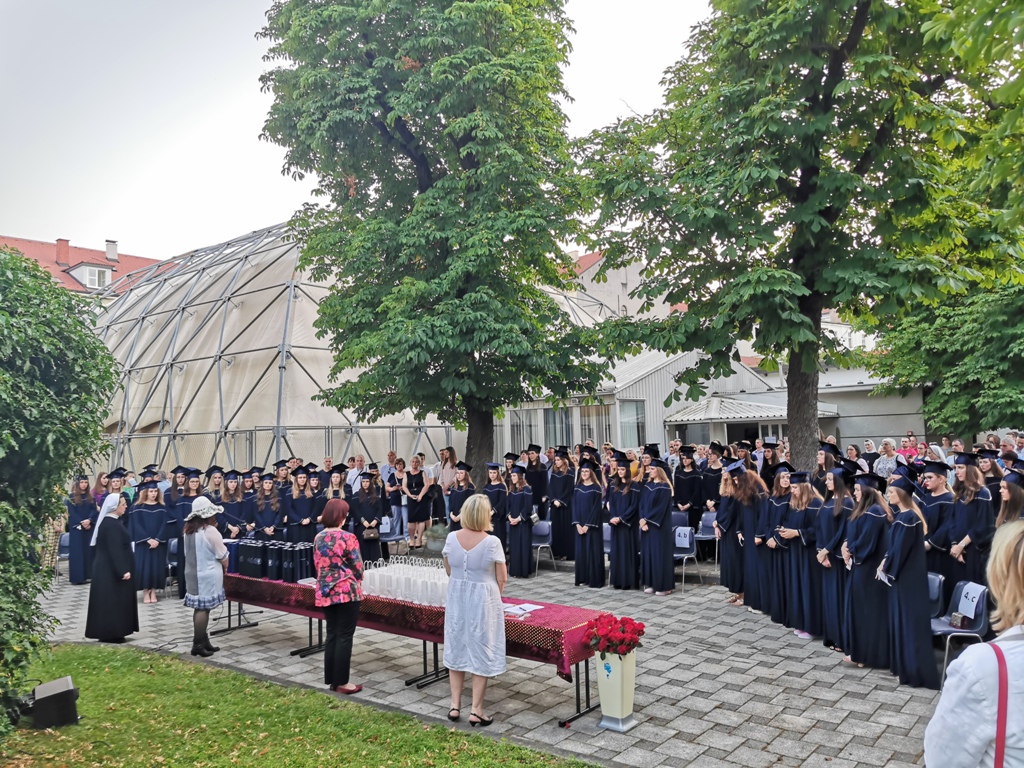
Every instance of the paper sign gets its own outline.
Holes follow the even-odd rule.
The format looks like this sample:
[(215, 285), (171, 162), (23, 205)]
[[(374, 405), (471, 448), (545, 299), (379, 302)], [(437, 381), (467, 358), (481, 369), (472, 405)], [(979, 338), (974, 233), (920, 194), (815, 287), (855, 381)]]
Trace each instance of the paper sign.
[(505, 605), (504, 612), (512, 616), (524, 616), (535, 610), (540, 610), (543, 606), (528, 604), (520, 604), (518, 605)]
[(692, 529), (687, 527), (679, 527), (675, 529), (675, 546), (679, 548), (689, 548), (691, 545), (691, 539)]
[(962, 591), (957, 611), (973, 619), (975, 617), (978, 601), (981, 594), (984, 590), (984, 586), (971, 582), (966, 585)]

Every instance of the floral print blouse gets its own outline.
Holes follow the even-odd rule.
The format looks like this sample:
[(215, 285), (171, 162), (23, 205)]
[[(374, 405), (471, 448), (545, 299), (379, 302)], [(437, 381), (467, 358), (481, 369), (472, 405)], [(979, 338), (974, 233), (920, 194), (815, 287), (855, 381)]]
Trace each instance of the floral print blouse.
[(317, 573), (315, 604), (319, 607), (361, 600), (363, 568), (358, 540), (355, 535), (343, 530), (322, 530), (315, 538), (313, 555)]

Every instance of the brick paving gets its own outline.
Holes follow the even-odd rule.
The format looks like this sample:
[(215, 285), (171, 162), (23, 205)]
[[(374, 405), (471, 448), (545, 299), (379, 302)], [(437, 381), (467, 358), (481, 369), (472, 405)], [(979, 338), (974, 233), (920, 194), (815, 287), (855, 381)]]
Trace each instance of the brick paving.
[[(797, 766), (839, 768), (923, 766), (923, 733), (939, 696), (935, 692), (901, 686), (889, 672), (852, 668), (818, 642), (801, 640), (764, 616), (725, 604), (726, 593), (704, 565), (706, 586), (699, 585), (695, 569), (688, 569), (686, 591), (662, 598), (630, 592), (574, 586), (568, 563), (559, 572), (543, 569), (535, 580), (509, 580), (508, 596), (600, 609), (635, 618), (648, 625), (643, 647), (637, 653), (636, 727), (624, 735), (597, 728), (599, 712), (590, 713), (563, 730), (556, 725), (574, 709), (574, 686), (554, 676), (554, 667), (510, 658), (507, 671), (488, 687), (488, 708), (496, 720), (483, 734), (604, 765), (643, 768)], [(421, 672), (421, 645), (418, 641), (359, 628), (354, 641), (353, 680), (364, 684), (364, 691), (353, 699), (372, 706), (403, 711), (429, 723), (451, 725), (446, 718), (449, 699), (447, 680), (421, 690), (403, 685), (405, 679)], [(307, 619), (282, 613), (267, 612), (252, 616), (260, 625), (215, 638), (222, 650), (206, 663), (322, 690), (322, 654), (300, 659), (287, 652), (307, 644)], [(191, 645), (191, 611), (170, 597), (155, 605), (139, 604), (141, 631), (129, 640), (138, 647), (188, 655)], [(53, 641), (82, 641), (89, 586), (70, 586), (64, 577), (48, 596), (50, 609), (61, 620)], [(468, 730), (465, 720), (454, 727)]]

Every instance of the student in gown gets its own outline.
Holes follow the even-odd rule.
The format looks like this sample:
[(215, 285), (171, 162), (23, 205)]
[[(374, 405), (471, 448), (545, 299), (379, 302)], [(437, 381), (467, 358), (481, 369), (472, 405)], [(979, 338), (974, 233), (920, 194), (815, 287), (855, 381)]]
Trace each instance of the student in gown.
[(759, 475), (768, 489), (774, 486), (776, 474), (775, 471), (776, 465), (780, 462), (778, 438), (773, 435), (764, 437), (763, 444), (762, 460), (759, 471)]
[(251, 503), (254, 529), (254, 538), (261, 541), (284, 541), (285, 528), (284, 515), (280, 496), (276, 487), (276, 475), (271, 473), (267, 473), (261, 476), (257, 493)]
[(243, 538), (249, 529), (251, 519), (248, 515), (248, 506), (244, 503), (245, 499), (241, 482), (241, 473), (232, 469), (224, 473), (224, 487), (219, 505), (224, 510), (216, 518), (217, 527), (224, 539), (235, 540)]
[(508, 576), (518, 578), (528, 578), (533, 572), (532, 536), (533, 490), (526, 482), (527, 472), (522, 466), (516, 465), (511, 469), (512, 487), (506, 499), (506, 515), (509, 557), (508, 562)]
[(997, 529), (1003, 525), (1021, 519), (1024, 508), (1024, 466), (1020, 469), (1015, 469), (1005, 473), (1000, 483), (1000, 507), (996, 522)]
[(701, 518), (704, 510), (703, 499), (702, 475), (697, 468), (693, 447), (688, 445), (679, 447), (679, 464), (676, 468), (673, 475), (674, 501), (675, 509), (686, 514), (689, 526), (693, 527), (695, 531), (699, 530)]
[(985, 585), (985, 571), (988, 549), (995, 531), (995, 518), (991, 496), (977, 467), (977, 454), (955, 453), (954, 470), (957, 478), (953, 489), (955, 499), (947, 525), (941, 536), (949, 543), (947, 566), (952, 584), (965, 580)]
[(340, 468), (332, 465), (332, 469), (326, 474), (326, 481), (322, 490), (316, 501), (315, 510), (316, 519), (320, 522), (324, 510), (328, 501), (335, 499), (343, 500), (346, 499), (345, 487), (345, 478), (347, 473)]
[(466, 501), (476, 492), (474, 484), (470, 475), (472, 467), (463, 461), (458, 461), (455, 466), (455, 481), (449, 493), (449, 532), (454, 532), (461, 529), (461, 510)]
[(181, 494), (172, 495), (173, 507), (168, 503), (168, 529), (165, 534), (169, 548), (171, 539), (176, 539), (175, 573), (178, 585), (178, 597), (183, 600), (186, 594), (184, 573), (185, 565), (185, 554), (183, 545), (184, 529), (185, 522), (192, 509), (192, 505), (196, 498), (204, 494), (201, 482), (201, 471), (196, 468), (185, 468), (186, 481)]
[(821, 604), (821, 569), (817, 561), (816, 538), (819, 514), (824, 501), (810, 483), (810, 474), (805, 472), (790, 472), (791, 497), (775, 536), (788, 546), (784, 559), (784, 585), (786, 592), (786, 610), (784, 624), (792, 629), (799, 638), (806, 639), (821, 635), (823, 626)]
[(639, 526), (641, 534), (641, 582), (645, 593), (666, 596), (674, 590), (674, 537), (671, 522), (671, 513), (673, 490), (667, 475), (667, 465), (659, 459), (652, 459), (647, 471), (647, 483), (640, 489), (639, 516)]
[(891, 478), (885, 497), (896, 515), (889, 530), (886, 555), (878, 570), (879, 578), (890, 587), (888, 609), (890, 637), (890, 668), (903, 684), (939, 690), (940, 682), (932, 644), (931, 620), (925, 547), (927, 528), (924, 516), (912, 497), (917, 487), (906, 477)]
[(224, 469), (216, 464), (207, 469), (205, 475), (207, 480), (203, 495), (207, 496), (215, 505), (220, 505), (223, 495), (224, 473)]
[[(488, 463), (487, 468), (488, 480), (481, 491), (487, 497), (491, 507), (492, 521), (488, 533), (497, 537), (501, 543), (503, 552), (507, 547), (507, 501), (509, 493), (508, 487), (502, 477), (500, 464)], [(498, 527), (499, 520), (501, 524), (499, 532)]]
[(714, 525), (719, 544), (720, 582), (731, 594), (725, 601), (739, 607), (743, 607), (744, 585), (743, 551), (738, 537), (739, 521), (737, 514), (738, 508), (733, 499), (736, 488), (736, 476), (745, 469), (741, 462), (736, 462), (736, 467), (731, 472), (728, 464), (723, 468), (718, 496), (719, 498)]
[(849, 574), (841, 554), (842, 543), (846, 539), (848, 520), (854, 506), (852, 494), (849, 487), (855, 472), (841, 464), (832, 469), (826, 477), (826, 496), (818, 518), (815, 534), (817, 550), (816, 559), (821, 567), (822, 611), (822, 636), (825, 647), (837, 651), (842, 651), (848, 647), (847, 626), (845, 616), (846, 597), (849, 584)]
[(952, 511), (954, 496), (948, 485), (947, 478), (948, 466), (943, 462), (930, 462), (925, 462), (920, 478), (923, 493), (920, 494), (919, 505), (924, 518), (926, 560), (929, 571), (946, 576), (944, 584), (945, 600), (947, 604), (954, 585), (951, 581), (948, 555), (949, 541), (945, 538), (949, 531), (948, 524)]
[(292, 481), (291, 491), (284, 495), (284, 514), (287, 527), (287, 540), (293, 543), (312, 543), (316, 536), (315, 507), (316, 502), (315, 497), (309, 485), (309, 472), (305, 466), (300, 466), (291, 471)]
[(639, 589), (638, 536), (639, 488), (633, 481), (629, 462), (624, 453), (615, 451), (615, 474), (609, 486), (607, 501), (611, 530), (609, 582), (614, 589)]
[(90, 544), (99, 511), (89, 483), (88, 476), (79, 475), (75, 477), (71, 493), (65, 500), (68, 517), (67, 525), (69, 536), (69, 581), (73, 584), (83, 584), (91, 578), (92, 553)]
[(527, 449), (526, 482), (531, 487), (533, 494), (533, 507), (538, 514), (542, 514), (546, 508), (548, 496), (548, 468), (541, 459), (542, 446), (534, 444), (530, 444)]
[(706, 511), (717, 512), (719, 499), (723, 468), (722, 459), (724, 447), (713, 441), (708, 448), (709, 457), (706, 464), (701, 471), (702, 477), (702, 495), (703, 505)]
[(837, 464), (837, 460), (843, 458), (841, 452), (837, 446), (827, 442), (821, 442), (819, 446), (816, 469), (812, 477), (812, 484), (821, 496), (827, 498), (827, 494), (826, 479), (828, 474)]
[(844, 560), (850, 568), (849, 586), (847, 591), (845, 616), (850, 642), (844, 662), (881, 669), (890, 667), (888, 591), (884, 583), (876, 577), (885, 553), (889, 525), (892, 521), (891, 510), (880, 493), (887, 481), (873, 473), (855, 476), (854, 495), (855, 505), (847, 523), (847, 535), (842, 550)]
[(579, 481), (575, 488), (572, 505), (573, 515), (572, 523), (575, 529), (575, 586), (584, 584), (593, 588), (604, 587), (606, 578), (604, 560), (602, 523), (603, 487), (600, 481), (600, 466), (589, 458), (581, 462), (579, 473)]
[(575, 474), (569, 464), (569, 453), (563, 448), (557, 448), (547, 487), (548, 503), (547, 519), (551, 522), (552, 544), (552, 554), (556, 559), (565, 560), (575, 556), (575, 543), (572, 524), (572, 502), (575, 484)]
[(167, 578), (167, 524), (169, 515), (157, 482), (149, 481), (140, 484), (138, 498), (134, 504), (129, 525), (129, 534), (134, 547), (135, 569), (135, 587), (143, 591), (143, 604), (153, 604), (157, 602), (156, 590), (165, 587)]
[(732, 500), (738, 525), (737, 536), (742, 548), (744, 583), (743, 602), (750, 611), (765, 612), (770, 608), (770, 594), (766, 588), (767, 578), (761, 552), (768, 552), (764, 536), (768, 502), (767, 490), (757, 473), (747, 469), (745, 461), (740, 460), (728, 467), (730, 474), (735, 476), (736, 484)]
[(767, 594), (767, 610), (773, 622), (786, 624), (788, 594), (786, 576), (789, 553), (789, 541), (778, 534), (789, 511), (791, 496), (790, 474), (795, 468), (787, 462), (776, 462), (772, 467), (775, 474), (773, 480), (772, 493), (767, 503), (760, 537), (765, 541), (762, 557), (762, 568), (765, 578), (762, 585)]
[(979, 455), (977, 467), (983, 476), (985, 486), (988, 488), (991, 497), (994, 501), (999, 498), (1000, 483), (1004, 473), (997, 461), (1000, 454), (999, 450), (986, 448), (980, 448), (975, 452)]
[(382, 558), (380, 538), (367, 540), (365, 536), (367, 531), (376, 530), (379, 538), (379, 529), (383, 514), (379, 489), (376, 485), (376, 479), (371, 472), (367, 471), (360, 474), (359, 488), (352, 500), (353, 509), (349, 512), (354, 515), (354, 531), (358, 540), (361, 558), (364, 563), (377, 561)]
[(110, 511), (97, 523), (92, 576), (84, 637), (102, 642), (122, 643), (127, 636), (139, 630), (136, 592), (133, 578), (134, 564), (130, 535), (120, 521), (127, 509), (128, 499), (118, 492), (113, 498)]

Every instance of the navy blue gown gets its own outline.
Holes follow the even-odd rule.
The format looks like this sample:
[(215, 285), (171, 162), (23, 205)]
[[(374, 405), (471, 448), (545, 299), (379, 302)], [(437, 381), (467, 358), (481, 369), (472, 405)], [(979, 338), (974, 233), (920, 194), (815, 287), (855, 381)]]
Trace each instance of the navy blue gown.
[(888, 609), (890, 636), (890, 668), (903, 684), (939, 690), (940, 680), (932, 644), (931, 617), (928, 590), (924, 527), (920, 519), (911, 509), (897, 514), (889, 530), (884, 572), (891, 582)]
[(586, 533), (581, 534), (576, 531), (575, 548), (575, 584), (597, 588), (605, 586), (605, 573), (602, 524), (603, 493), (600, 485), (592, 482), (590, 485), (580, 484), (576, 486), (572, 502), (573, 517), (571, 522), (573, 526), (585, 526)]
[[(781, 496), (773, 496), (768, 499), (761, 532), (763, 540), (762, 562), (763, 574), (762, 593), (767, 599), (766, 608), (773, 622), (786, 624), (788, 594), (786, 576), (790, 545), (790, 541), (777, 535), (778, 528), (782, 526), (790, 506), (791, 494), (787, 493)], [(768, 546), (769, 539), (775, 542), (774, 548)]]
[(679, 510), (679, 507), (689, 505), (687, 509), (683, 510), (687, 516), (689, 526), (693, 527), (695, 531), (699, 530), (701, 518), (704, 511), (702, 480), (701, 473), (695, 469), (688, 472), (683, 470), (682, 463), (676, 469), (673, 476), (674, 496), (674, 510)]
[[(284, 515), (282, 506), (279, 502), (277, 512), (273, 509), (271, 500), (266, 497), (261, 505), (255, 497), (251, 503), (251, 512), (254, 525), (254, 538), (261, 541), (285, 541), (285, 526), (283, 520)], [(265, 532), (265, 528), (273, 528), (275, 532), (271, 535)]]
[(369, 527), (363, 523), (377, 522), (375, 527), (378, 531), (382, 517), (382, 504), (376, 488), (371, 485), (369, 493), (364, 496), (361, 489), (355, 493), (350, 503), (353, 508), (354, 531), (359, 543), (361, 558), (364, 563), (373, 563), (382, 558), (381, 543), (379, 539), (371, 540), (366, 540), (363, 535)]
[(455, 532), (462, 529), (461, 520), (461, 509), (470, 496), (474, 495), (477, 492), (473, 486), (461, 487), (455, 486), (450, 490), (449, 497), (449, 532)]
[(982, 585), (987, 585), (986, 569), (989, 549), (995, 530), (995, 515), (990, 494), (987, 488), (982, 487), (970, 503), (958, 498), (953, 504), (948, 522), (943, 532), (944, 539), (952, 546), (958, 543), (966, 536), (970, 536), (971, 542), (963, 551), (963, 564), (947, 554), (948, 583), (954, 587), (957, 582), (965, 580)]
[(540, 515), (545, 508), (548, 495), (548, 468), (543, 462), (538, 459), (536, 465), (529, 465), (526, 470), (525, 475), (525, 480), (527, 485), (532, 491), (532, 506), (536, 508)]
[(489, 534), (496, 536), (501, 542), (503, 550), (507, 550), (508, 546), (507, 535), (507, 524), (506, 509), (508, 494), (508, 490), (503, 482), (497, 483), (488, 483), (483, 487), (483, 492), (490, 502), (492, 509), (492, 529)]
[[(514, 489), (508, 496), (506, 502), (506, 514), (509, 552), (508, 569), (509, 576), (523, 578), (528, 577), (534, 572), (532, 546), (532, 529), (533, 493), (530, 486), (526, 486), (522, 489)], [(513, 526), (512, 521), (518, 521)]]
[(822, 501), (814, 497), (806, 509), (798, 510), (789, 507), (782, 521), (783, 527), (799, 531), (799, 536), (787, 540), (788, 548), (785, 559), (785, 580), (787, 593), (785, 625), (818, 637), (823, 634), (822, 599), (822, 567), (817, 561), (817, 537), (818, 517), (822, 507)]
[(846, 600), (845, 618), (850, 641), (847, 653), (854, 662), (875, 668), (886, 669), (890, 666), (889, 598), (888, 587), (876, 577), (877, 569), (885, 555), (889, 523), (885, 511), (878, 505), (872, 505), (857, 518), (847, 521), (847, 545), (853, 560)]
[(177, 539), (177, 552), (174, 562), (179, 598), (184, 600), (185, 594), (185, 569), (184, 526), (185, 521), (192, 510), (192, 503), (199, 496), (180, 496), (177, 501), (173, 510), (168, 510), (168, 525), (169, 529), (165, 534), (169, 547), (171, 539)]
[(610, 560), (609, 582), (614, 589), (639, 589), (639, 571), (637, 526), (638, 520), (640, 492), (638, 487), (631, 483), (626, 493), (611, 487), (607, 499), (610, 519), (620, 518), (620, 523), (611, 525)]
[(648, 482), (640, 489), (639, 518), (646, 521), (649, 528), (647, 532), (641, 532), (641, 551), (640, 564), (642, 585), (657, 592), (668, 592), (674, 588), (674, 562), (673, 558), (674, 538), (671, 521), (672, 490), (667, 483)]
[[(293, 498), (293, 492), (289, 492), (283, 498), (287, 528), (287, 540), (294, 543), (313, 543), (317, 532), (316, 528), (315, 515), (316, 498), (312, 496), (308, 497), (301, 493), (297, 498)], [(303, 519), (309, 519), (310, 523), (302, 524)]]
[[(135, 504), (133, 508), (129, 529), (129, 534), (134, 546), (135, 570), (135, 585), (137, 590), (161, 589), (166, 585), (167, 575), (167, 530), (168, 510), (160, 504)], [(151, 539), (158, 541), (158, 547), (152, 548), (147, 542)]]
[[(244, 501), (223, 501), (219, 504), (224, 508), (224, 512), (216, 515), (217, 527), (225, 540), (245, 538), (247, 523), (251, 521), (246, 519), (247, 506)], [(229, 527), (229, 526), (239, 529), (234, 534)]]
[(760, 550), (768, 551), (764, 539), (758, 548), (755, 539), (763, 532), (767, 510), (767, 498), (763, 495), (756, 495), (749, 504), (742, 504), (736, 497), (732, 497), (732, 504), (736, 506), (739, 523), (739, 531), (743, 536), (742, 552), (744, 575), (744, 605), (763, 612), (769, 610), (769, 594), (764, 588), (766, 575), (762, 564), (763, 558)]
[(98, 515), (98, 509), (96, 503), (90, 497), (84, 497), (79, 504), (73, 504), (71, 497), (65, 500), (68, 514), (69, 550), (69, 581), (73, 584), (83, 584), (91, 578), (92, 553), (91, 542), (93, 531), (92, 527), (86, 529), (81, 526), (84, 520), (90, 521), (90, 526), (95, 526)]
[(926, 553), (927, 570), (944, 576), (944, 604), (948, 604), (954, 585), (948, 552), (950, 547), (949, 534), (949, 522), (955, 497), (950, 490), (938, 495), (925, 494), (919, 501), (919, 506), (925, 519), (928, 531), (923, 540), (931, 546)]
[(841, 545), (846, 538), (848, 517), (853, 507), (852, 499), (847, 496), (843, 498), (842, 511), (837, 517), (834, 513), (834, 498), (825, 501), (817, 517), (816, 544), (817, 550), (826, 549), (831, 567), (827, 568), (816, 562), (816, 566), (820, 569), (822, 602), (821, 603), (823, 644), (829, 649), (846, 650), (848, 645), (847, 626), (845, 617), (846, 599), (849, 583), (849, 575), (841, 554)]
[(720, 574), (720, 581), (729, 591), (738, 595), (744, 593), (744, 580), (743, 551), (738, 539), (739, 521), (736, 514), (738, 509), (731, 496), (721, 496), (718, 502), (716, 512), (716, 520), (721, 536), (719, 542)]
[(553, 472), (548, 480), (548, 519), (551, 523), (552, 537), (552, 550), (554, 557), (562, 559), (570, 559), (574, 557), (575, 551), (575, 535), (572, 525), (572, 502), (575, 482), (574, 475), (570, 470), (563, 474)]

